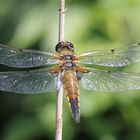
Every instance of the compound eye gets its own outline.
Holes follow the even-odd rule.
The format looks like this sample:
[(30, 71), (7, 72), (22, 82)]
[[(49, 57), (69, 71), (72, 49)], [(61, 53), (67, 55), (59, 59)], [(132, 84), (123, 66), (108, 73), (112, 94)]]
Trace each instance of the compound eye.
[(64, 43), (63, 42), (59, 42), (55, 47), (56, 52), (61, 52), (62, 48), (63, 50)]
[(72, 43), (68, 42), (67, 43), (67, 49), (68, 49), (72, 51), (74, 51), (74, 47)]

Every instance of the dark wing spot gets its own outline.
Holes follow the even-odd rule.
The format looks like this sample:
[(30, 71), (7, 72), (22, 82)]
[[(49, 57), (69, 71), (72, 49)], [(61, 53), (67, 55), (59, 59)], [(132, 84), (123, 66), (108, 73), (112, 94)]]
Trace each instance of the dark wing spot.
[(140, 45), (140, 43), (135, 43), (138, 45)]
[(114, 53), (115, 51), (115, 49), (111, 49), (111, 53)]
[(111, 71), (106, 71), (109, 73), (111, 73)]
[(23, 51), (24, 53), (24, 50), (20, 48), (18, 48), (18, 51), (22, 53)]

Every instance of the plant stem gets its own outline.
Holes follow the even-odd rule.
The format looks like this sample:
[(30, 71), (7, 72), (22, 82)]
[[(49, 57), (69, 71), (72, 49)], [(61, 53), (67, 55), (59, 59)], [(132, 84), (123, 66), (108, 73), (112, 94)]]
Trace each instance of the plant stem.
[(57, 103), (56, 110), (57, 108), (56, 113), (56, 133), (55, 140), (62, 140), (62, 134), (63, 120), (62, 116), (63, 108), (63, 88), (61, 88), (59, 92), (58, 94), (57, 92)]
[[(63, 110), (63, 87), (62, 85), (57, 94), (56, 112), (56, 133), (55, 140), (62, 140), (62, 134), (63, 120), (62, 116)], [(64, 32), (65, 16), (65, 0), (60, 0), (60, 4), (59, 15), (59, 29), (58, 42), (64, 41)]]
[(65, 22), (65, 0), (60, 0), (60, 4), (59, 15), (59, 31), (58, 40), (59, 42), (64, 41), (64, 36)]

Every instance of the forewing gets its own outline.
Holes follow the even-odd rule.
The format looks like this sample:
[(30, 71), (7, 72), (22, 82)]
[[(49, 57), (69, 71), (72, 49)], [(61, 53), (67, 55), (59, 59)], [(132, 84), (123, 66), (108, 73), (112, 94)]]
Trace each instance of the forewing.
[(37, 70), (25, 72), (26, 71), (9, 72), (0, 72), (0, 90), (2, 91), (18, 93), (23, 94), (30, 94), (47, 93), (53, 91), (55, 91), (56, 74), (54, 74), (45, 69), (40, 69), (42, 70)]
[(140, 61), (140, 44), (134, 44), (132, 45), (127, 46), (129, 47), (118, 48), (110, 50), (106, 50), (86, 53), (78, 56), (77, 58), (82, 59), (79, 62), (79, 64), (85, 64), (101, 66), (114, 67), (120, 67), (125, 66), (130, 64), (135, 63)]
[(132, 73), (131, 73), (113, 72), (100, 70), (92, 69), (91, 72), (87, 73), (84, 74), (80, 83), (84, 89), (93, 91), (104, 92), (124, 92), (130, 90), (136, 90), (140, 89), (140, 74)]
[(27, 50), (21, 49), (11, 48), (5, 45), (0, 44), (0, 64), (5, 65), (10, 67), (23, 68), (28, 68), (40, 66), (55, 64), (58, 64), (58, 61), (54, 59), (54, 55), (51, 53), (45, 52), (34, 50)]

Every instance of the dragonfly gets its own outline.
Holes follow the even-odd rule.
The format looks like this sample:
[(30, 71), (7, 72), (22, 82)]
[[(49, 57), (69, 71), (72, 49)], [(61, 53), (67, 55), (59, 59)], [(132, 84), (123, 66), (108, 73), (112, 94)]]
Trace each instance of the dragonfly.
[(140, 61), (140, 43), (135, 44), (120, 48), (113, 49), (99, 50), (78, 55), (75, 54), (74, 49), (74, 45), (70, 42), (60, 42), (55, 46), (56, 53), (46, 52), (37, 50), (23, 49), (12, 48), (5, 45), (0, 44), (0, 64), (9, 67), (16, 68), (12, 71), (8, 71), (0, 72), (0, 91), (23, 94), (34, 94), (47, 93), (57, 91), (58, 93), (62, 87), (65, 94), (72, 113), (72, 117), (76, 123), (80, 123), (80, 93), (79, 91), (81, 88), (88, 91), (99, 92), (108, 92), (110, 93), (125, 92), (133, 90), (140, 90), (140, 73), (134, 73), (106, 70), (101, 69), (101, 67), (115, 68), (124, 67), (131, 64), (136, 63)]

